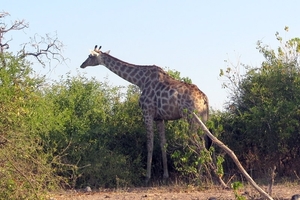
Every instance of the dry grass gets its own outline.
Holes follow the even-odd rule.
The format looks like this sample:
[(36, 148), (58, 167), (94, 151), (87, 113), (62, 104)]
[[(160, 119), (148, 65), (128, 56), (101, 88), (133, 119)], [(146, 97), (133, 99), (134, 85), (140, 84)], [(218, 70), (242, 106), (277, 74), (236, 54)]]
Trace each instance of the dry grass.
[[(57, 200), (99, 200), (103, 199), (114, 200), (142, 200), (157, 200), (155, 199), (174, 200), (180, 199), (189, 200), (206, 200), (212, 197), (214, 197), (219, 200), (223, 200), (236, 199), (232, 190), (225, 190), (218, 187), (212, 187), (208, 189), (190, 186), (169, 186), (165, 187), (151, 187), (131, 188), (115, 190), (104, 190), (104, 189), (91, 192), (77, 191), (65, 191), (59, 194), (53, 194), (50, 199)], [(300, 184), (286, 184), (276, 185), (273, 188), (273, 193), (272, 198), (279, 200), (290, 200), (293, 194), (300, 194)], [(245, 196), (246, 199), (251, 199), (255, 200), (260, 198), (259, 194), (250, 186), (246, 186), (239, 191), (240, 195)], [(267, 191), (267, 186), (261, 187)]]

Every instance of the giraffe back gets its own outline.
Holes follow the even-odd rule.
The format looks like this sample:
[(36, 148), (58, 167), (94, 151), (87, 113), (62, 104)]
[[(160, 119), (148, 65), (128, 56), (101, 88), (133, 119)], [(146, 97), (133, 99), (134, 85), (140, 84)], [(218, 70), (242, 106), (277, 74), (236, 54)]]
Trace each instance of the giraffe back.
[(188, 113), (194, 112), (201, 117), (204, 122), (206, 122), (208, 118), (208, 98), (196, 85), (183, 82), (175, 79), (171, 77), (166, 73), (162, 69), (158, 74), (156, 78), (153, 78), (151, 84), (147, 84), (142, 92), (140, 101), (140, 105), (145, 109), (149, 109), (153, 116), (155, 120), (175, 120), (183, 117), (186, 118)]

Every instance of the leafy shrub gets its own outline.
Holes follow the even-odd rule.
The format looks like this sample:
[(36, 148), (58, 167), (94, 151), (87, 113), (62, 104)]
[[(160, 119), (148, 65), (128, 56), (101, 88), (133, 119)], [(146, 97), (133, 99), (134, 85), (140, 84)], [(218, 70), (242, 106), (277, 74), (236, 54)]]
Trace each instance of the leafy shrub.
[(42, 144), (43, 142), (40, 136), (40, 127), (46, 120), (45, 112), (39, 112), (40, 108), (46, 105), (36, 88), (43, 80), (30, 77), (31, 70), (29, 66), (24, 60), (15, 58), (9, 54), (0, 54), (0, 81), (1, 85), (0, 90), (0, 131), (0, 199), (27, 199), (42, 198), (43, 194), (49, 189), (54, 188), (57, 184), (51, 165), (49, 161), (49, 155), (43, 151)]
[[(222, 136), (224, 140), (234, 151), (238, 153), (246, 168), (252, 171), (253, 175), (262, 177), (267, 172), (269, 168), (277, 167), (278, 176), (289, 176), (293, 177), (295, 173), (300, 173), (297, 167), (300, 162), (298, 154), (300, 150), (299, 146), (300, 138), (299, 132), (300, 128), (299, 120), (300, 118), (299, 105), (300, 95), (300, 69), (299, 67), (300, 39), (295, 37), (285, 42), (276, 32), (276, 38), (281, 45), (275, 51), (268, 46), (264, 45), (259, 41), (257, 48), (265, 59), (260, 68), (254, 68), (249, 66), (245, 66), (247, 70), (245, 75), (238, 75), (239, 70), (229, 67), (227, 68), (226, 72), (221, 71), (221, 75), (227, 77), (229, 85), (224, 85), (232, 92), (231, 101), (228, 108), (228, 112), (223, 115), (223, 124), (225, 132)], [(285, 31), (289, 30), (286, 26)]]

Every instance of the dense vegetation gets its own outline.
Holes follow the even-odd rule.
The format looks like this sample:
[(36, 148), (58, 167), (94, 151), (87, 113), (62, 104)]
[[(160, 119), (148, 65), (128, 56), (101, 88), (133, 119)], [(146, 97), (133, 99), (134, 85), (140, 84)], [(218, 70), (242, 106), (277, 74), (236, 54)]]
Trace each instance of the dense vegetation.
[[(227, 112), (221, 113), (221, 117), (220, 122), (224, 129), (221, 137), (226, 144), (236, 152), (246, 168), (255, 177), (265, 177), (270, 169), (276, 167), (276, 172), (278, 177), (288, 177), (299, 180), (299, 176), (300, 171), (298, 167), (300, 163), (299, 155), (300, 151), (300, 125), (299, 121), (300, 117), (300, 68), (299, 64), (300, 46), (300, 38), (295, 38), (285, 41), (276, 32), (276, 38), (280, 44), (276, 51), (258, 41), (257, 48), (265, 59), (259, 68), (255, 68), (244, 65), (247, 71), (244, 75), (238, 74), (239, 69), (236, 67), (229, 66), (225, 72), (221, 71), (221, 75), (227, 78), (227, 82), (224, 86), (231, 91), (231, 101), (229, 102)], [(288, 27), (285, 27), (285, 31), (288, 31)], [(228, 170), (233, 169), (229, 165)]]
[[(74, 77), (67, 75), (58, 80), (50, 83), (32, 73), (31, 65), (24, 56), (13, 55), (2, 48), (0, 54), (0, 131), (0, 199), (26, 199), (41, 198), (41, 194), (59, 187), (68, 188), (81, 188), (89, 185), (94, 188), (110, 187), (138, 186), (143, 184), (147, 156), (146, 137), (141, 111), (138, 105), (139, 89), (131, 84), (128, 88), (112, 86), (108, 81), (101, 81), (86, 78), (80, 74)], [(300, 136), (299, 132), (300, 107), (300, 78), (299, 61), (300, 39), (296, 38), (286, 41), (276, 34), (281, 46), (275, 51), (259, 42), (258, 49), (266, 59), (259, 68), (242, 65), (248, 70), (244, 75), (238, 74), (238, 69), (229, 66), (225, 71), (221, 71), (221, 76), (225, 77), (224, 87), (231, 91), (228, 106), (224, 111), (214, 111), (208, 125), (216, 136), (236, 152), (242, 163), (254, 178), (267, 177), (269, 168), (277, 167), (278, 177), (287, 177), (295, 179), (299, 173)], [(219, 175), (229, 178), (238, 172), (230, 159), (224, 158), (218, 148), (210, 150), (209, 155), (198, 150), (196, 138), (187, 133), (187, 124), (183, 121), (172, 121), (167, 123), (168, 155), (171, 178), (186, 183), (194, 183), (201, 184), (205, 181), (215, 181), (210, 172), (212, 165), (206, 163), (213, 163)], [(160, 180), (162, 173), (161, 152), (156, 134), (153, 161), (153, 180)], [(182, 81), (191, 82), (190, 78), (181, 78), (179, 72), (168, 70), (169, 74)]]
[(55, 127), (55, 120), (51, 115), (50, 108), (44, 98), (39, 87), (43, 80), (31, 78), (30, 75), (31, 70), (29, 66), (24, 60), (20, 60), (11, 55), (3, 52), (0, 56), (0, 81), (1, 85), (0, 90), (1, 95), (0, 104), (0, 124), (1, 128), (0, 139), (0, 199), (25, 199), (37, 197), (40, 192), (57, 186), (59, 179), (52, 179), (55, 173), (55, 169), (51, 167), (52, 157), (51, 151), (46, 152), (44, 148), (45, 141), (42, 137)]

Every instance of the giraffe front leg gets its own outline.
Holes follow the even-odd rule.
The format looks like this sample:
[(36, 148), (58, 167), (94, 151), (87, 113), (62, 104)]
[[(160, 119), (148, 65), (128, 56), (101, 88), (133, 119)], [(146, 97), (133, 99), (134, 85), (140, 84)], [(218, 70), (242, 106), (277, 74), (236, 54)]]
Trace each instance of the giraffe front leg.
[(160, 144), (162, 153), (163, 167), (164, 172), (163, 177), (164, 179), (168, 179), (169, 177), (167, 162), (167, 158), (166, 149), (167, 147), (165, 133), (165, 125), (163, 120), (159, 120), (161, 121), (157, 121), (157, 126), (160, 138)]
[(153, 126), (153, 121), (152, 117), (149, 116), (148, 118), (146, 115), (145, 119), (145, 123), (147, 132), (147, 149), (148, 153), (147, 158), (147, 164), (146, 181), (145, 179), (146, 185), (147, 185), (151, 177), (151, 168), (152, 164), (153, 146), (154, 139)]

